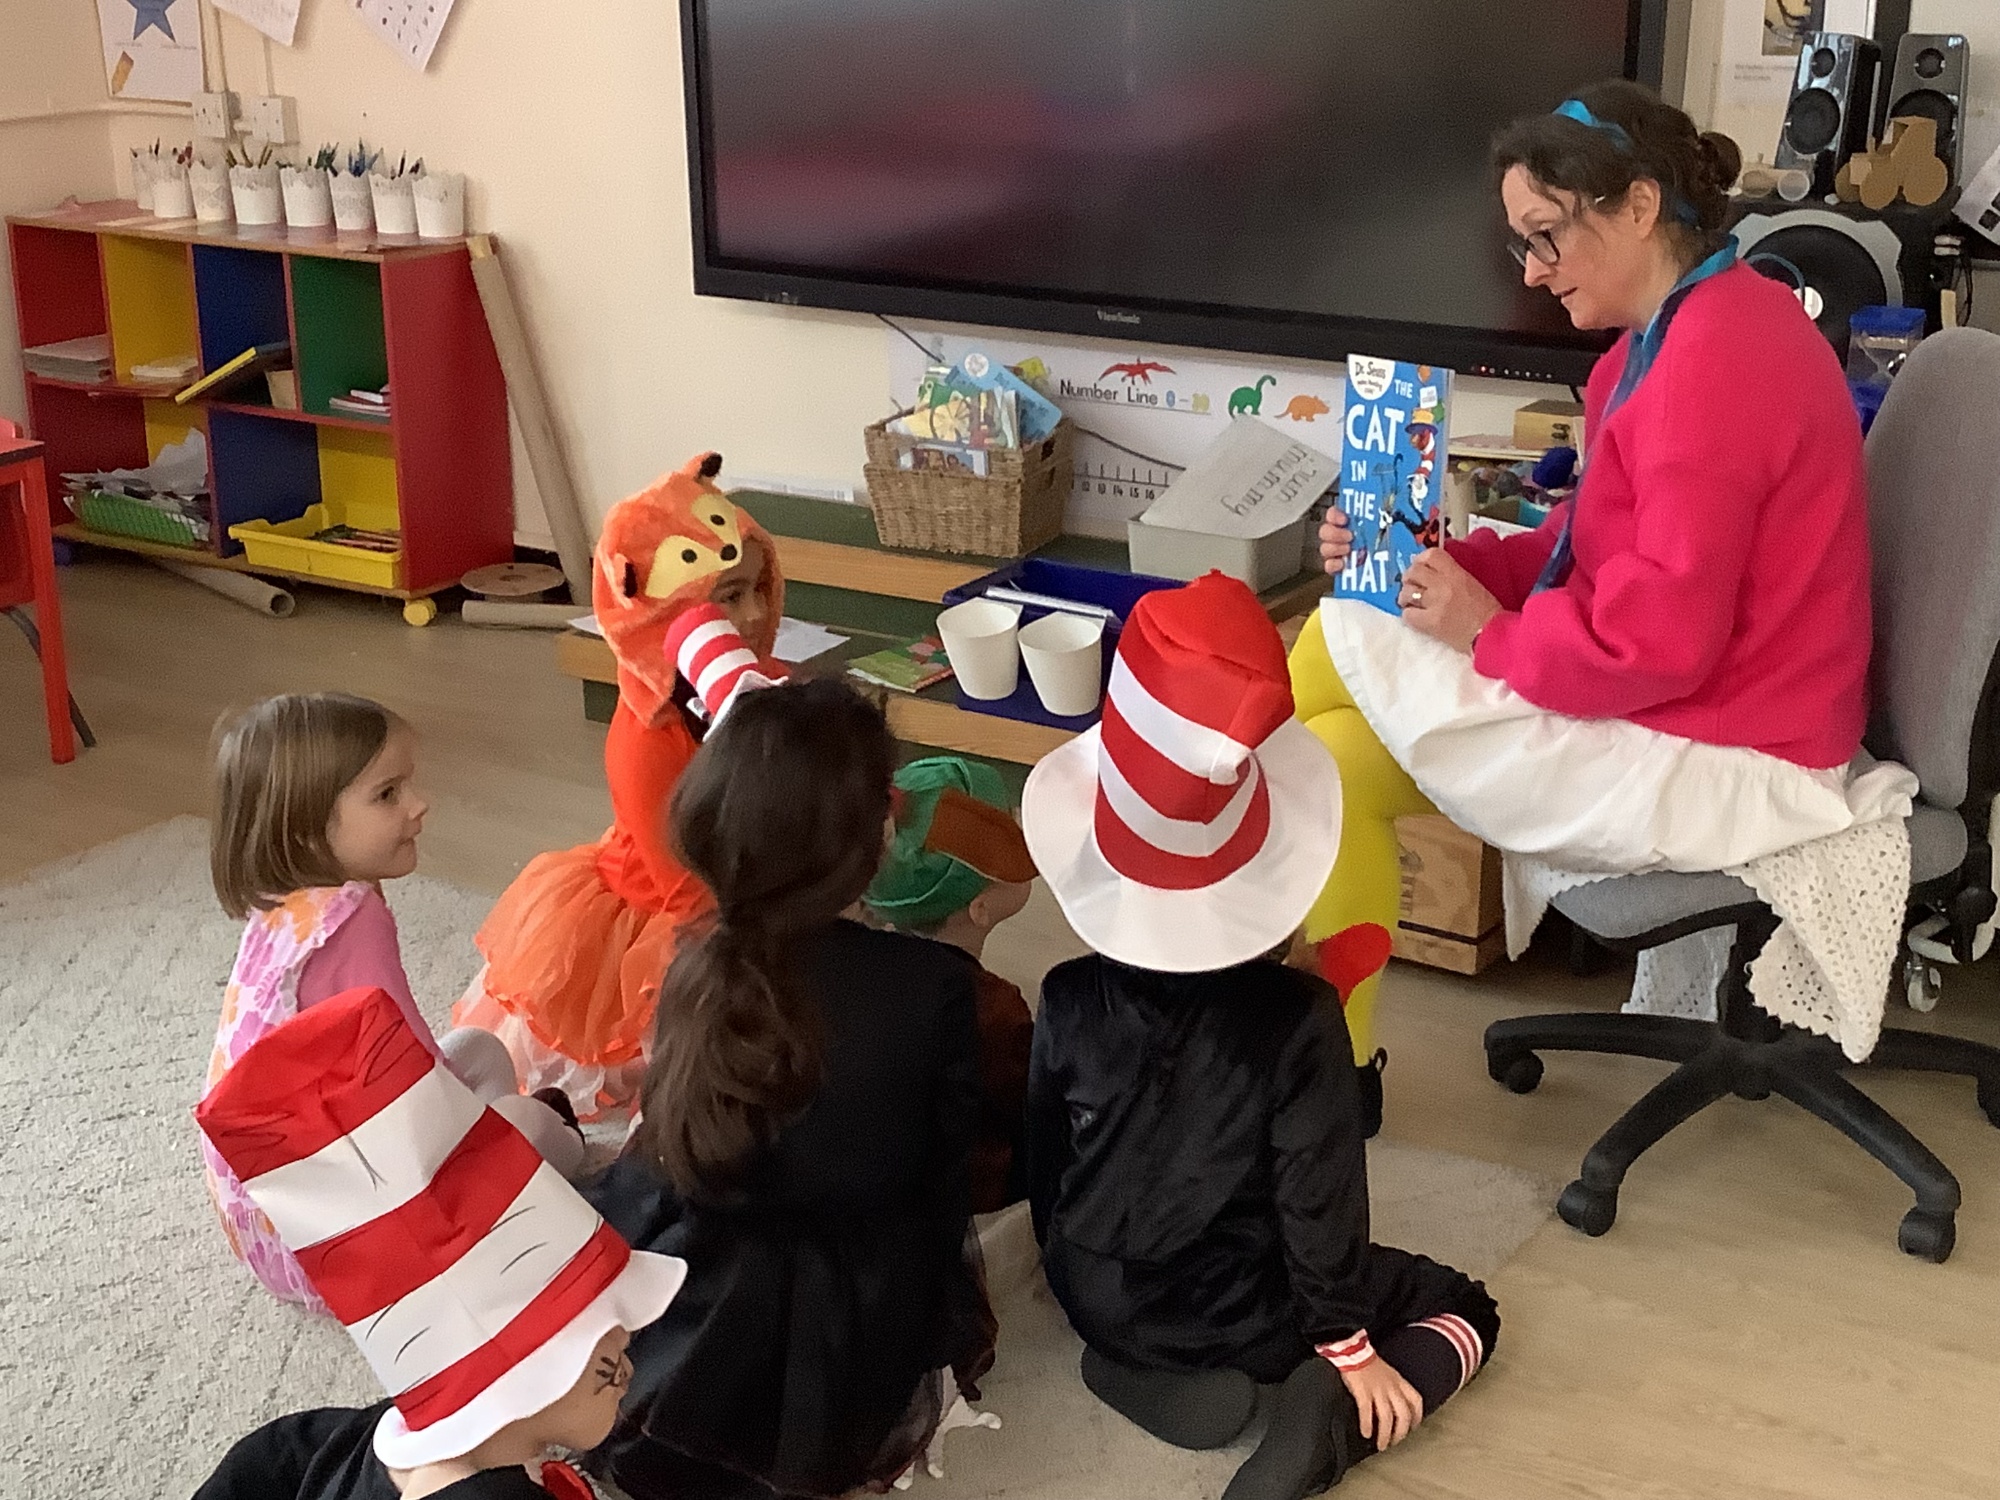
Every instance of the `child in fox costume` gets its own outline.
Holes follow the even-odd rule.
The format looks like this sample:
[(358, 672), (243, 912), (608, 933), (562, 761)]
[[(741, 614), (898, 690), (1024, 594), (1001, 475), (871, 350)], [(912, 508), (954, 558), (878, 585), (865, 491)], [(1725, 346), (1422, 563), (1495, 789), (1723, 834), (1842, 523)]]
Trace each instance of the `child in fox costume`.
[(693, 687), (678, 676), (668, 636), (674, 621), (694, 606), (715, 605), (773, 678), (783, 674), (769, 659), (782, 613), (783, 585), (770, 537), (714, 485), (722, 459), (707, 453), (611, 509), (595, 552), (593, 608), (617, 662), (618, 699), (604, 754), (615, 822), (597, 843), (537, 856), (502, 895), (475, 939), (487, 965), (454, 1008), (454, 1024), (493, 1030), (512, 1053), (527, 1090), (562, 1088), (583, 1118), (630, 1101), (641, 1079), (661, 980), (675, 952), (678, 930), (711, 905), (705, 886), (680, 866), (668, 844), (666, 808), (674, 787), (705, 731)]

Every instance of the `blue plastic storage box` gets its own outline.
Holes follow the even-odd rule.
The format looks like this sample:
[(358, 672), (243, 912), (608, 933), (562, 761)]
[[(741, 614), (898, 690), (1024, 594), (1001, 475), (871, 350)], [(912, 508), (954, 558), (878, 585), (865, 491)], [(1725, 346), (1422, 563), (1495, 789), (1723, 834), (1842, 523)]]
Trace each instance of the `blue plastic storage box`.
[[(1105, 623), (1103, 642), (1103, 682), (1108, 682), (1122, 626), (1139, 599), (1150, 591), (1184, 586), (1175, 580), (1027, 557), (943, 594), (941, 609), (982, 596), (997, 585), (1112, 609), (1117, 619)], [(957, 689), (957, 705), (965, 710), (1081, 732), (1099, 721), (1102, 706), (1088, 715), (1061, 718), (1046, 711), (1023, 663), (1016, 691), (1004, 700), (977, 700), (966, 696), (961, 685)], [(1019, 622), (1024, 625), (1053, 611), (1045, 607), (1023, 606)]]

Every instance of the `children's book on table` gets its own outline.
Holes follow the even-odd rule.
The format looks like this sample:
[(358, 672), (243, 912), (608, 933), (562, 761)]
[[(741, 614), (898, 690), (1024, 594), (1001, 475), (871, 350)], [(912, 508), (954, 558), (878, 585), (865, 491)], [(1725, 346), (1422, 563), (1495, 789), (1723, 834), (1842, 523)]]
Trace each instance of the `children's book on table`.
[(1358, 355), (1349, 358), (1338, 506), (1348, 518), (1354, 541), (1347, 565), (1334, 579), (1335, 597), (1358, 599), (1391, 613), (1401, 613), (1397, 600), (1404, 575), (1415, 555), (1445, 540), (1443, 464), (1447, 445), (1452, 372), (1441, 368)]

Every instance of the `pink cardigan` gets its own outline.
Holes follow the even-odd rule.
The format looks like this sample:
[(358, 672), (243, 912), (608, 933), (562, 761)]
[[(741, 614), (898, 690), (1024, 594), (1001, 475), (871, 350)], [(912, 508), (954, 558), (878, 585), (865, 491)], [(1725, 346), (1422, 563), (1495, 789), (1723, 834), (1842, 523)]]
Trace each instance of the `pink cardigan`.
[(1575, 565), (1566, 585), (1529, 597), (1562, 523), (1559, 513), (1533, 532), (1504, 539), (1480, 532), (1446, 547), (1504, 606), (1475, 642), (1474, 665), (1539, 706), (1575, 717), (1625, 719), (1691, 740), (1753, 748), (1814, 769), (1844, 765), (1858, 749), (1865, 722), (1871, 627), (1869, 536), (1861, 435), (1838, 358), (1787, 289), (1740, 265), (1695, 287), (1671, 324), (1656, 364), (1621, 410), (1600, 419), (1625, 363), (1629, 335), (1597, 362), (1584, 397), (1589, 460), (1572, 536)]

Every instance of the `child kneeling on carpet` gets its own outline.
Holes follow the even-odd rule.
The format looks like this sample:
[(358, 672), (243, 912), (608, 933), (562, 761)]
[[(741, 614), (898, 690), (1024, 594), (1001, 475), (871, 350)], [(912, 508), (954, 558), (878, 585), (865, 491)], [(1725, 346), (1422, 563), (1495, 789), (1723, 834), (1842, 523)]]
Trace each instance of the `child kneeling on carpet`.
[(944, 1429), (968, 1420), (959, 1400), (991, 1363), (994, 1324), (969, 1247), (967, 1161), (980, 1117), (973, 967), (939, 944), (851, 921), (889, 839), (894, 744), (880, 712), (839, 682), (819, 680), (743, 693), (695, 753), (672, 798), (673, 847), (714, 896), (715, 918), (682, 941), (662, 988), (640, 1123), (622, 1158), (585, 1194), (633, 1245), (687, 1256), (687, 1292), (632, 1343), (633, 1387), (617, 1429), (593, 1459), (634, 1500), (840, 1495), (904, 1478)]
[(631, 1104), (642, 1079), (659, 991), (683, 928), (709, 915), (709, 894), (668, 847), (666, 808), (674, 787), (708, 729), (696, 679), (727, 670), (739, 652), (754, 656), (759, 677), (782, 676), (784, 669), (771, 659), (783, 613), (783, 581), (773, 540), (717, 487), (721, 456), (708, 452), (609, 510), (594, 553), (592, 610), (615, 659), (618, 698), (603, 750), (613, 825), (594, 843), (538, 855), (502, 894), (475, 939), (486, 964), (454, 1007), (453, 1020), (499, 1034), (530, 1088), (558, 1087), (587, 1119)]
[[(381, 893), (381, 882), (413, 873), (426, 805), (414, 788), (415, 735), (406, 722), (378, 703), (338, 693), (284, 695), (265, 700), (227, 724), (218, 745), (210, 871), (222, 907), (247, 923), (227, 987), (204, 1090), (210, 1094), (257, 1040), (301, 1012), (355, 986), (378, 986), (392, 997), (423, 1046), (520, 1128), (557, 1170), (568, 1176), (583, 1165), (583, 1140), (561, 1099), (520, 1098), (514, 1065), (497, 1037), (468, 1027), (437, 1041), (417, 1009), (401, 960), (395, 921)], [(202, 1143), (210, 1194), (232, 1251), (280, 1298), (324, 1312), (324, 1304), (268, 1219), (211, 1145)]]
[(877, 922), (940, 942), (970, 957), (977, 987), (982, 1101), (980, 1128), (970, 1161), (973, 1213), (993, 1213), (1025, 1197), (1020, 1143), (1033, 1023), (1022, 991), (981, 964), (986, 940), (994, 928), (1020, 912), (1029, 899), (1035, 871), (1000, 774), (985, 764), (949, 755), (912, 761), (897, 772), (897, 832), (865, 899)]
[(281, 1024), (252, 1045), (196, 1111), (205, 1139), (272, 1223), (332, 1312), (351, 1333), (392, 1399), (368, 1408), (305, 1411), (273, 1421), (236, 1444), (194, 1500), (549, 1500), (593, 1500), (585, 1480), (559, 1463), (540, 1463), (548, 1448), (587, 1449), (609, 1432), (630, 1377), (627, 1339), (670, 1306), (687, 1275), (682, 1261), (631, 1250), (499, 1113), (479, 1101), (437, 1057), (423, 1027), (383, 988), (352, 989)]
[(1032, 855), (1074, 928), (1097, 952), (1048, 973), (1036, 1022), (1027, 1114), (1031, 1202), (1049, 1285), (1085, 1344), (1082, 1375), (1095, 1395), (1156, 1436), (1185, 1448), (1224, 1446), (1251, 1421), (1260, 1384), (1281, 1383), (1265, 1437), (1225, 1490), (1225, 1500), (1297, 1500), (1337, 1482), (1355, 1462), (1400, 1440), (1462, 1387), (1492, 1352), (1500, 1320), (1482, 1285), (1430, 1259), (1371, 1243), (1361, 1094), (1338, 995), (1319, 979), (1277, 959), (1324, 884), (1339, 842), (1339, 779), (1331, 756), (1294, 718), (1283, 645), (1245, 585), (1213, 573), (1182, 589), (1146, 594), (1124, 628), (1101, 725), (1043, 758), (1027, 781), (1022, 818)]

